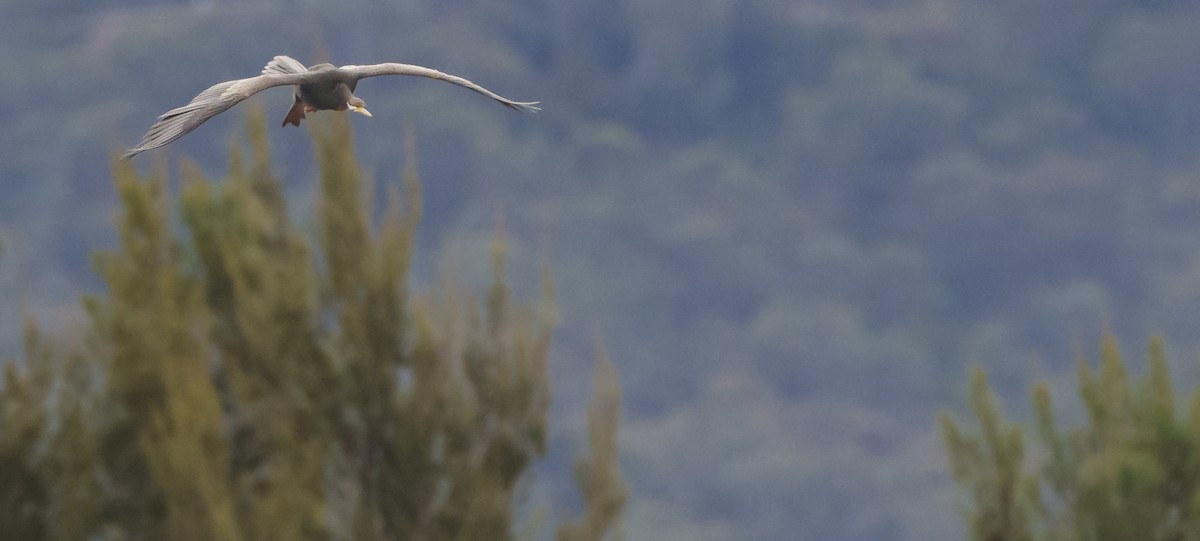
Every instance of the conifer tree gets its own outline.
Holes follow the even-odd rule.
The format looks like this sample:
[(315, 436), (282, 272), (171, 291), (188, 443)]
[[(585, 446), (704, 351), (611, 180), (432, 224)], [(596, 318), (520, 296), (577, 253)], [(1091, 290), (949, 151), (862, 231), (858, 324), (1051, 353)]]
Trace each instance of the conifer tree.
[(211, 337), (223, 360), (216, 374), (232, 426), (233, 464), (240, 519), (248, 539), (309, 539), (326, 537), (325, 466), (332, 449), (332, 397), (328, 391), (334, 378), (329, 359), (319, 340), (317, 280), (307, 244), (291, 225), (279, 184), (271, 174), (263, 119), (257, 110), (248, 125), (253, 155), (248, 165), (237, 147), (232, 150), (228, 180), (221, 188), (209, 184), (195, 168), (188, 170), (180, 203), (202, 273), (208, 306), (213, 315)]
[(30, 325), (25, 332), (25, 345), (27, 357), (35, 362), (26, 362), (24, 368), (20, 368), (11, 360), (4, 363), (3, 386), (0, 390), (0, 530), (20, 538), (37, 539), (47, 538), (48, 518), (49, 513), (47, 488), (48, 484), (43, 475), (36, 451), (37, 444), (45, 431), (46, 417), (46, 406), (42, 398), (49, 387), (47, 365), (44, 361), (45, 350), (41, 348), (36, 328)]
[(1028, 461), (1019, 426), (1002, 418), (981, 368), (973, 371), (971, 397), (979, 429), (977, 435), (966, 435), (946, 413), (941, 416), (942, 430), (954, 478), (966, 489), (972, 538), (991, 540), (1023, 539), (1120, 540), (1200, 540), (1200, 388), (1190, 391), (1188, 411), (1181, 416), (1176, 410), (1180, 398), (1173, 391), (1161, 340), (1150, 341), (1148, 373), (1140, 383), (1131, 385), (1115, 339), (1107, 335), (1102, 342), (1099, 373), (1094, 372), (1086, 361), (1079, 362), (1079, 393), (1087, 414), (1085, 424), (1068, 430), (1060, 429), (1054, 415), (1049, 385), (1040, 382), (1033, 390), (1034, 421), (1039, 448)]
[[(315, 248), (296, 225), (269, 162), (264, 117), (256, 111), (249, 122), (250, 157), (233, 148), (226, 182), (211, 184), (195, 166), (184, 163), (178, 222), (170, 211), (165, 170), (142, 177), (127, 163), (114, 164), (115, 184), (121, 200), (119, 248), (96, 256), (95, 267), (108, 286), (103, 294), (84, 298), (89, 320), (79, 347), (58, 352), (30, 326), (24, 364), (7, 363), (0, 398), (0, 531), (23, 539), (202, 540), (330, 539), (510, 539), (518, 484), (547, 446), (549, 400), (547, 360), (554, 312), (515, 303), (505, 280), (506, 242), (501, 233), (493, 244), (493, 280), (480, 301), (449, 278), (427, 293), (409, 293), (408, 277), (415, 229), (420, 217), (420, 195), (411, 143), (408, 148), (404, 198), (394, 189), (385, 215), (376, 219), (364, 194), (372, 192), (354, 157), (348, 121), (335, 115), (311, 123), (320, 171)], [(612, 364), (598, 357), (596, 402), (589, 412), (591, 450), (577, 472), (588, 507), (581, 530), (599, 532), (579, 539), (600, 539), (616, 520), (626, 490), (615, 465), (619, 392)], [(553, 289), (547, 274), (542, 303), (553, 303)]]
[(589, 448), (586, 455), (579, 458), (575, 467), (576, 481), (582, 493), (585, 504), (584, 514), (578, 520), (559, 526), (557, 533), (558, 541), (602, 541), (611, 533), (628, 497), (629, 488), (621, 475), (617, 457), (617, 429), (620, 417), (620, 390), (616, 370), (603, 348), (598, 343), (595, 355), (596, 370), (593, 386), (593, 400), (588, 409), (587, 420)]
[(968, 522), (972, 539), (987, 541), (1026, 541), (1031, 539), (1031, 527), (1028, 515), (1027, 489), (1032, 481), (1024, 471), (1024, 439), (1018, 427), (1003, 419), (995, 396), (988, 385), (985, 372), (977, 366), (971, 373), (970, 397), (971, 407), (979, 423), (979, 436), (969, 436), (962, 433), (954, 421), (944, 413), (939, 420), (951, 465), (952, 476), (965, 488), (970, 500)]
[(154, 177), (143, 183), (126, 163), (118, 165), (115, 180), (125, 210), (119, 222), (121, 249), (96, 256), (96, 269), (109, 286), (109, 295), (89, 301), (88, 306), (103, 365), (108, 378), (114, 424), (123, 436), (123, 454), (128, 453), (138, 474), (130, 491), (148, 499), (150, 509), (161, 509), (162, 519), (127, 526), (127, 532), (151, 532), (149, 536), (183, 540), (234, 540), (240, 538), (231, 495), (228, 446), (218, 394), (210, 376), (212, 353), (203, 333), (207, 318), (201, 286), (181, 270), (180, 248), (168, 230), (163, 177)]

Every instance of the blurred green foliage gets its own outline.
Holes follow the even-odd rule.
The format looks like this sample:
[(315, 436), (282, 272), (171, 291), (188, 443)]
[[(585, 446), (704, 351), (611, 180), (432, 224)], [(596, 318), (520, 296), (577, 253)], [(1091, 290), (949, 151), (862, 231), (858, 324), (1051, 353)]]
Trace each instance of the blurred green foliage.
[(1078, 390), (1086, 416), (1083, 426), (1060, 430), (1047, 382), (1034, 386), (1032, 397), (1036, 438), (1028, 444), (1025, 429), (1004, 417), (984, 370), (977, 367), (971, 375), (970, 394), (977, 430), (966, 431), (947, 413), (940, 417), (942, 436), (954, 477), (963, 490), (971, 540), (1194, 540), (1200, 531), (1200, 473), (1200, 388), (1183, 397), (1174, 394), (1161, 339), (1150, 341), (1148, 372), (1140, 382), (1131, 382), (1114, 338), (1110, 335), (1103, 339), (1099, 374), (1083, 359), (1079, 364)]
[(578, 520), (558, 526), (557, 541), (603, 541), (622, 511), (628, 498), (628, 487), (621, 474), (617, 460), (618, 452), (617, 430), (620, 419), (620, 389), (616, 368), (599, 345), (596, 352), (596, 373), (594, 377), (593, 402), (589, 405), (587, 425), (590, 450), (575, 463), (575, 479), (583, 494), (585, 513)]
[[(501, 234), (494, 239), (493, 282), (481, 301), (448, 276), (425, 295), (408, 289), (413, 237), (420, 214), (420, 194), (414, 159), (405, 174), (406, 199), (395, 191), (381, 220), (367, 207), (367, 183), (353, 155), (350, 127), (343, 116), (312, 128), (321, 173), (316, 210), (320, 242), (314, 249), (289, 214), (280, 184), (272, 172), (262, 114), (248, 124), (253, 152), (232, 151), (228, 180), (211, 184), (196, 167), (186, 164), (180, 203), (185, 239), (174, 232), (163, 172), (140, 177), (129, 163), (114, 164), (115, 185), (120, 197), (119, 248), (96, 255), (94, 263), (108, 290), (85, 299), (89, 319), (78, 343), (42, 337), (33, 323), (27, 328), (25, 361), (6, 363), (0, 398), (0, 530), (6, 539), (242, 540), (261, 539), (514, 539), (522, 483), (529, 484), (532, 464), (546, 453), (549, 418), (548, 356), (553, 310), (515, 303), (505, 280), (506, 242)], [(584, 519), (563, 526), (558, 538), (602, 540), (618, 521), (627, 494), (616, 459), (621, 392), (614, 367), (600, 352), (585, 456), (578, 467)], [(554, 303), (547, 276), (542, 303)]]

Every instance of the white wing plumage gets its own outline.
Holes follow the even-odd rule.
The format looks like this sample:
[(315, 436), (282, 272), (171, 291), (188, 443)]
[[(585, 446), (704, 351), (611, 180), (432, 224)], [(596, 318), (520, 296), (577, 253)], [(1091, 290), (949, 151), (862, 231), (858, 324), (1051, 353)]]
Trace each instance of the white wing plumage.
[(159, 117), (137, 145), (123, 154), (122, 159), (128, 159), (137, 154), (169, 144), (195, 129), (208, 120), (259, 92), (273, 87), (332, 81), (342, 81), (350, 84), (362, 78), (386, 75), (404, 75), (419, 76), (447, 82), (473, 90), (517, 111), (534, 112), (540, 110), (536, 102), (518, 102), (503, 97), (466, 79), (417, 65), (390, 63), (360, 66), (349, 65), (339, 68), (310, 71), (294, 58), (280, 55), (273, 58), (264, 68), (259, 76), (223, 82), (206, 89), (185, 105), (168, 111)]
[(501, 96), (467, 79), (441, 72), (437, 70), (416, 65), (396, 63), (383, 63), (379, 64), (359, 66), (351, 65), (343, 66), (337, 69), (351, 75), (356, 79), (386, 75), (402, 75), (419, 76), (447, 82), (469, 89), (486, 96), (512, 109), (527, 112), (535, 112), (539, 110), (538, 101), (528, 102), (518, 102)]
[(302, 74), (288, 75), (270, 74), (219, 83), (203, 91), (186, 105), (170, 110), (160, 116), (137, 145), (124, 153), (121, 159), (128, 159), (137, 154), (169, 144), (195, 129), (209, 119), (223, 112), (260, 91), (277, 86), (297, 84), (306, 80)]

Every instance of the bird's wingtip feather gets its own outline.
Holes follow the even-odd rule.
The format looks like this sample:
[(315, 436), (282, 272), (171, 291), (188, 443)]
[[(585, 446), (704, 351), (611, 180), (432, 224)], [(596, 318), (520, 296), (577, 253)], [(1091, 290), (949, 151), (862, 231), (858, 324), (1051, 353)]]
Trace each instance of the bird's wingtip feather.
[(531, 102), (513, 102), (508, 105), (512, 108), (522, 112), (535, 113), (542, 109), (537, 105), (541, 103), (537, 101)]

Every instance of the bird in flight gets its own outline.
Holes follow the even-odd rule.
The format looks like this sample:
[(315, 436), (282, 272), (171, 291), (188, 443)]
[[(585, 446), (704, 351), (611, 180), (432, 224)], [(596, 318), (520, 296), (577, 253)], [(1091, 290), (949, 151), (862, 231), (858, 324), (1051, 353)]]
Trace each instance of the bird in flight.
[(370, 116), (363, 100), (353, 95), (358, 79), (384, 75), (415, 75), (448, 82), (467, 88), (484, 95), (514, 110), (532, 112), (540, 110), (536, 102), (517, 102), (498, 95), (466, 79), (417, 65), (390, 63), (359, 66), (350, 65), (337, 67), (327, 63), (318, 64), (308, 68), (293, 58), (281, 55), (273, 58), (258, 76), (219, 83), (203, 91), (186, 105), (171, 110), (161, 115), (137, 145), (124, 153), (121, 159), (128, 159), (137, 154), (169, 144), (195, 129), (208, 120), (259, 92), (273, 87), (289, 85), (294, 86), (294, 102), (280, 127), (290, 124), (298, 126), (307, 113), (319, 110), (351, 111)]

